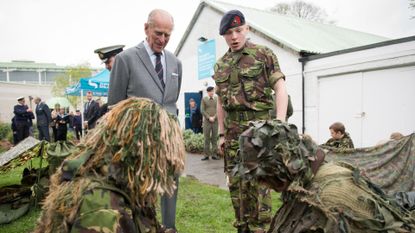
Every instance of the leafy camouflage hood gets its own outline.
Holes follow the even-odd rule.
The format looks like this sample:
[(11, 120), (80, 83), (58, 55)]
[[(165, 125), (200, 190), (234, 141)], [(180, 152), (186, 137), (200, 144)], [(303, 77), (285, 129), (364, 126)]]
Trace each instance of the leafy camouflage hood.
[[(240, 137), (240, 149), (241, 163), (235, 172), (247, 179), (256, 179), (269, 185), (275, 189), (272, 181), (276, 180), (291, 184), (303, 186), (309, 183), (322, 160), (324, 156), (315, 144), (310, 140), (302, 140), (299, 136), (295, 125), (284, 123), (278, 120), (268, 120), (266, 121), (256, 121), (250, 123), (250, 128), (245, 131)], [(313, 160), (318, 162), (313, 164)]]
[(176, 117), (170, 114), (159, 105), (149, 99), (139, 98), (129, 98), (116, 105), (111, 111), (101, 118), (96, 128), (88, 133), (82, 140), (73, 154), (62, 165), (62, 169), (58, 172), (59, 182), (93, 174), (110, 181), (127, 192), (133, 200), (138, 198), (139, 203), (154, 203), (158, 194), (166, 193), (171, 195), (175, 190), (174, 176), (181, 173), (184, 168), (184, 160), (185, 150), (181, 131)]

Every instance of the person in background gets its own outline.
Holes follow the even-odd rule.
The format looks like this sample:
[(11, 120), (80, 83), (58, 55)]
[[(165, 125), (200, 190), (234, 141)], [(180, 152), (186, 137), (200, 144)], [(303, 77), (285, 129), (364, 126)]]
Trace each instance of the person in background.
[[(225, 13), (220, 22), (219, 33), (225, 40), (229, 48), (227, 52), (215, 63), (213, 78), (216, 84), (218, 128), (220, 138), (218, 150), (224, 154), (226, 176), (229, 178), (229, 189), (236, 219), (234, 226), (241, 232), (253, 232), (257, 233), (264, 232), (267, 225), (271, 220), (271, 197), (270, 190), (264, 185), (260, 184), (255, 180), (242, 180), (234, 175), (233, 171), (240, 159), (239, 150), (239, 137), (243, 131), (247, 129), (250, 121), (259, 120), (268, 120), (272, 119), (270, 112), (276, 104), (276, 118), (282, 121), (286, 120), (288, 104), (288, 96), (285, 83), (285, 75), (281, 72), (277, 57), (272, 50), (265, 46), (254, 44), (248, 40), (249, 27), (246, 23), (244, 15), (239, 10), (232, 10)], [(272, 96), (275, 92), (275, 102)]]
[(36, 112), (37, 127), (39, 132), (38, 136), (39, 140), (45, 140), (49, 142), (50, 142), (49, 127), (52, 121), (51, 112), (47, 104), (43, 102), (42, 101), (40, 97), (36, 97), (35, 96), (34, 101), (36, 105), (35, 114)]
[(84, 106), (84, 127), (88, 129), (92, 129), (95, 127), (96, 123), (97, 119), (98, 121), (100, 111), (99, 110), (99, 103), (94, 100), (93, 99), (93, 93), (90, 91), (88, 91), (86, 97), (87, 97), (87, 101)]
[(100, 48), (95, 50), (94, 53), (97, 53), (99, 57), (105, 65), (106, 69), (107, 69), (110, 71), (111, 71), (115, 60), (116, 55), (121, 52), (122, 52), (125, 45), (113, 45), (115, 46), (111, 46)]
[(73, 118), (73, 126), (75, 133), (76, 139), (79, 140), (82, 136), (82, 118), (80, 110), (76, 110), (76, 112)]
[(17, 127), (15, 122), (15, 118), (14, 116), (11, 120), (11, 127), (13, 135), (13, 145), (16, 145), (18, 142), (17, 131)]
[(218, 134), (217, 109), (217, 97), (214, 96), (214, 88), (210, 86), (207, 89), (207, 95), (202, 99), (201, 106), (201, 112), (203, 116), (203, 123), (204, 145), (204, 151), (205, 157), (201, 160), (208, 160), (210, 155), (212, 159), (216, 160), (220, 159), (217, 156), (217, 138)]
[(199, 133), (201, 132), (202, 120), (202, 116), (200, 110), (197, 105), (194, 99), (190, 97), (189, 101), (190, 117), (190, 121), (192, 129), (194, 133)]
[(64, 108), (60, 108), (59, 113), (58, 113), (56, 118), (57, 132), (57, 141), (66, 141), (67, 139), (67, 135), (69, 120), (69, 115), (65, 114), (65, 110)]
[(14, 111), (16, 128), (17, 136), (17, 140), (16, 144), (23, 140), (29, 136), (29, 129), (31, 120), (34, 119), (34, 115), (32, 111), (25, 103), (25, 99), (22, 95), (22, 97), (17, 98), (18, 104), (14, 106)]
[(56, 119), (59, 113), (60, 108), (60, 104), (58, 103), (57, 102), (54, 106), (54, 108), (51, 113), (51, 117), (52, 121), (50, 125), (51, 125), (53, 137), (53, 141), (55, 142), (59, 141), (57, 139), (57, 126)]
[(331, 138), (325, 143), (321, 145), (325, 146), (345, 149), (350, 148), (354, 148), (353, 142), (349, 134), (345, 131), (345, 127), (343, 123), (339, 122), (334, 122), (329, 128), (331, 136)]
[[(146, 39), (134, 47), (128, 49), (116, 55), (115, 61), (110, 74), (110, 82), (108, 96), (108, 104), (109, 108), (123, 100), (133, 96), (147, 98), (151, 99), (162, 106), (173, 115), (177, 116), (177, 101), (180, 93), (182, 77), (182, 66), (180, 60), (177, 59), (174, 54), (165, 49), (168, 43), (174, 27), (174, 20), (169, 12), (159, 9), (155, 9), (150, 12), (147, 21), (144, 25), (144, 30), (146, 35)], [(165, 195), (161, 196), (161, 210), (162, 224), (166, 227), (169, 232), (175, 232), (176, 228), (175, 224), (176, 212), (177, 191), (179, 186), (178, 175), (175, 179), (177, 188), (172, 197)]]

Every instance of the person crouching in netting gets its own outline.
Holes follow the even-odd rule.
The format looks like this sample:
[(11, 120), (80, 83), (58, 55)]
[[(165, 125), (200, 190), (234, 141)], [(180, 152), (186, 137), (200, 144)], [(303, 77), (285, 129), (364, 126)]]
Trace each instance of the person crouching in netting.
[(397, 232), (415, 232), (415, 220), (409, 211), (401, 207), (393, 200), (385, 195), (382, 190), (360, 174), (359, 170), (351, 165), (341, 162), (324, 162), (325, 151), (307, 138), (300, 138), (294, 125), (281, 122), (277, 120), (251, 122), (249, 127), (240, 137), (240, 148), (241, 160), (234, 172), (238, 174), (244, 179), (250, 179), (255, 178), (281, 194), (282, 205), (274, 217), (269, 230), (270, 233), (292, 233), (315, 232), (348, 233)]
[(175, 189), (174, 176), (183, 172), (185, 151), (180, 127), (177, 119), (157, 104), (147, 99), (141, 98), (130, 98), (119, 103), (101, 119), (101, 123), (84, 137), (71, 156), (63, 162), (61, 166), (51, 179), (50, 191), (44, 202), (42, 214), (34, 231), (38, 233), (75, 232), (126, 232), (137, 233), (152, 232), (163, 232), (156, 218), (155, 205), (157, 196), (163, 193), (172, 194)]

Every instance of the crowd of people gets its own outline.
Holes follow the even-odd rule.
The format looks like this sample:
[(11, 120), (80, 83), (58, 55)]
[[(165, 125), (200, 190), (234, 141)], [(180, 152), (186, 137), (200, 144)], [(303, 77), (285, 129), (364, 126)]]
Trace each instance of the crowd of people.
[[(277, 214), (268, 232), (385, 232), (393, 228), (397, 232), (408, 232), (412, 229), (411, 220), (402, 216), (377, 193), (371, 189), (370, 183), (361, 178), (359, 185), (346, 183), (357, 191), (350, 196), (353, 209), (340, 210), (335, 208), (340, 199), (335, 199), (329, 209), (320, 208), (311, 192), (317, 192), (323, 181), (333, 179), (339, 170), (344, 179), (350, 179), (353, 168), (336, 165), (325, 166), (323, 162), (324, 158), (317, 146), (310, 141), (302, 141), (293, 126), (286, 123), (288, 116), (289, 103), (284, 74), (280, 68), (277, 57), (272, 50), (265, 46), (256, 44), (248, 39), (249, 27), (246, 22), (244, 14), (238, 10), (232, 10), (225, 13), (220, 22), (219, 31), (229, 48), (218, 60), (214, 67), (213, 79), (217, 87), (208, 87), (199, 107), (193, 98), (189, 100), (192, 128), (195, 133), (203, 132), (205, 140), (203, 160), (219, 159), (219, 154), (224, 160), (224, 168), (235, 218), (234, 226), (238, 233), (261, 233), (268, 229), (272, 220), (270, 187), (278, 192), (284, 192), (283, 207)], [(111, 72), (107, 104), (102, 111), (91, 92), (87, 92), (87, 101), (84, 106), (84, 121), (81, 120), (81, 113), (67, 114), (64, 108), (56, 105), (52, 112), (40, 98), (35, 97), (37, 125), (40, 139), (50, 141), (49, 126), (54, 129), (54, 140), (67, 140), (68, 125), (72, 125), (78, 139), (82, 136), (82, 128), (90, 130), (96, 126), (97, 119), (108, 110), (114, 118), (121, 119), (122, 106), (140, 101), (136, 97), (148, 99), (160, 106), (172, 116), (177, 117), (177, 101), (181, 90), (182, 68), (180, 60), (166, 48), (174, 27), (173, 16), (164, 10), (157, 9), (150, 12), (144, 25), (145, 39), (136, 46), (123, 50), (123, 46), (111, 46), (95, 50)], [(86, 192), (83, 200), (94, 203), (74, 211), (75, 219), (61, 219), (67, 231), (73, 229), (89, 232), (98, 229), (111, 229), (115, 232), (159, 232), (176, 233), (176, 206), (180, 172), (175, 172), (164, 175), (175, 182), (171, 193), (161, 193), (161, 226), (157, 222), (154, 213), (154, 203), (137, 203), (134, 197), (119, 191), (127, 187), (132, 193), (137, 191), (131, 181), (143, 171), (131, 166), (135, 174), (128, 173), (128, 184), (120, 179), (125, 173), (117, 173), (125, 158), (135, 158), (119, 148), (129, 149), (134, 145), (123, 145), (123, 140), (135, 138), (130, 135), (121, 135), (113, 148), (99, 150), (91, 144), (84, 153), (78, 155), (85, 164), (102, 165), (96, 156), (100, 155), (103, 162), (109, 162), (106, 172), (94, 167), (85, 167), (76, 171), (94, 170), (106, 178)], [(29, 130), (34, 113), (25, 103), (24, 98), (19, 98), (14, 110), (17, 143), (29, 135)], [(354, 148), (353, 142), (342, 123), (336, 122), (329, 127), (331, 137), (323, 146), (342, 148)], [(63, 170), (58, 174), (67, 179), (55, 183), (55, 191), (80, 178)], [(104, 136), (112, 137), (118, 131), (111, 128), (107, 135), (94, 135), (100, 140), (110, 143)], [(358, 214), (375, 206), (374, 211), (382, 211), (382, 216), (377, 212), (370, 212), (376, 216)], [(366, 196), (369, 201), (363, 207), (358, 205), (361, 195)], [(98, 188), (103, 190), (96, 201), (92, 197)], [(44, 209), (45, 213), (54, 211), (48, 207), (56, 205), (50, 202)], [(114, 199), (129, 211), (120, 211), (120, 206), (114, 204)], [(381, 227), (382, 217), (388, 217), (388, 223)], [(104, 222), (101, 216), (112, 218), (111, 222)], [(334, 173), (323, 173), (323, 169), (333, 169)], [(158, 123), (156, 119), (148, 118), (149, 123)], [(174, 144), (171, 137), (163, 143)], [(53, 221), (47, 215), (43, 215), (45, 221)], [(128, 160), (133, 166), (139, 159)], [(292, 183), (297, 189), (287, 190)], [(81, 212), (88, 213), (83, 221)], [(133, 146), (143, 146), (139, 141)], [(139, 115), (140, 109), (133, 108)], [(133, 127), (139, 127), (138, 120)], [(135, 153), (149, 150), (145, 148)], [(322, 177), (318, 181), (313, 177)], [(273, 144), (286, 141), (280, 145)]]
[(13, 132), (13, 144), (16, 145), (29, 136), (35, 136), (33, 128), (33, 121), (36, 117), (37, 135), (38, 140), (44, 140), (50, 142), (67, 141), (68, 129), (74, 132), (75, 137), (78, 141), (81, 139), (83, 132), (94, 128), (99, 117), (103, 115), (107, 111), (103, 105), (100, 106), (97, 101), (93, 100), (93, 96), (92, 92), (87, 92), (87, 101), (84, 107), (84, 122), (82, 122), (81, 110), (76, 110), (75, 113), (67, 108), (63, 107), (57, 102), (52, 109), (39, 97), (33, 98), (29, 96), (29, 101), (34, 100), (35, 108), (34, 112), (31, 107), (32, 103), (27, 104), (24, 96), (16, 98), (18, 103), (14, 107), (14, 116), (12, 119), (11, 127)]

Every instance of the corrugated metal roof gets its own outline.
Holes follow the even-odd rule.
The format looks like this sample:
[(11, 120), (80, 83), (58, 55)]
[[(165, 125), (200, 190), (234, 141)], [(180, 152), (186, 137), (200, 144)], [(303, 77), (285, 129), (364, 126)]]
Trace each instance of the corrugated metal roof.
[[(331, 52), (380, 42), (389, 40), (389, 38), (384, 37), (349, 29), (344, 28), (333, 25), (314, 22), (290, 16), (281, 15), (267, 11), (216, 1), (208, 0), (203, 0), (200, 5), (193, 18), (198, 17), (204, 4), (208, 5), (217, 10), (223, 13), (233, 9), (238, 9), (244, 13), (247, 22), (253, 29), (265, 35), (280, 44), (300, 53), (301, 52), (317, 54)], [(181, 42), (176, 50), (176, 53), (180, 51), (182, 44)], [(187, 33), (182, 40), (183, 44), (187, 35)], [(186, 33), (190, 32), (189, 27)], [(193, 27), (192, 24), (188, 26)]]

